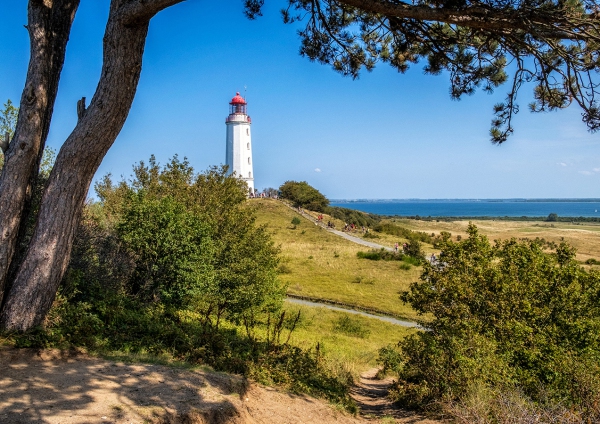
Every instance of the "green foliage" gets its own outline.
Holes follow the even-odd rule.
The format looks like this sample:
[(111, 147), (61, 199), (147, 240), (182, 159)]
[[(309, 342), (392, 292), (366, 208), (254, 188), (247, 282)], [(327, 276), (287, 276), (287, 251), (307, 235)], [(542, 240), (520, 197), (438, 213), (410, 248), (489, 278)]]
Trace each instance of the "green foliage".
[(210, 234), (210, 228), (201, 216), (186, 209), (184, 205), (170, 196), (156, 198), (143, 189), (125, 199), (121, 221), (116, 225), (116, 231), (124, 246), (135, 255), (135, 267), (128, 283), (128, 288), (131, 294), (147, 302), (156, 300), (167, 305), (179, 308), (191, 306), (207, 292), (215, 277), (210, 258), (215, 254)]
[(291, 224), (295, 226), (300, 224), (301, 222), (301, 220), (297, 217), (296, 216), (291, 220)]
[(414, 258), (418, 260), (424, 260), (424, 254), (421, 244), (418, 239), (408, 239), (410, 240), (404, 244), (403, 249), (403, 253), (407, 256)]
[(126, 247), (135, 254), (135, 268), (128, 283), (128, 291), (147, 300), (160, 296), (161, 301), (178, 308), (184, 307), (201, 313), (206, 323), (214, 323), (217, 327), (224, 316), (237, 322), (243, 318), (255, 321), (258, 314), (279, 309), (285, 289), (277, 280), (278, 253), (264, 227), (256, 227), (254, 212), (245, 206), (246, 190), (242, 181), (226, 175), (225, 168), (212, 168), (204, 173), (196, 175), (187, 160), (180, 161), (176, 156), (162, 169), (151, 156), (148, 166), (142, 162), (134, 168), (134, 179), (128, 184), (123, 181), (114, 186), (108, 176), (95, 187), (109, 215), (119, 215), (116, 231)]
[(590, 258), (585, 261), (585, 264), (590, 265), (600, 265), (600, 261), (594, 258)]
[(546, 219), (547, 222), (554, 222), (558, 221), (558, 215), (555, 213), (550, 213)]
[(351, 209), (334, 206), (335, 207), (328, 207), (325, 212), (334, 218), (338, 219), (344, 222), (349, 224), (353, 224), (359, 226), (372, 227), (376, 226), (381, 219), (378, 215), (365, 213), (363, 212)]
[(161, 168), (152, 156), (149, 162), (136, 165), (132, 179), (114, 184), (108, 175), (95, 186), (100, 202), (87, 205), (76, 236), (69, 268), (44, 327), (16, 337), (17, 345), (23, 347), (58, 347), (83, 346), (92, 351), (155, 356), (208, 364), (219, 370), (240, 373), (265, 381), (283, 384), (294, 390), (326, 397), (352, 410), (355, 406), (348, 395), (351, 376), (327, 364), (319, 350), (293, 348), (288, 345), (289, 334), (301, 320), (300, 315), (288, 318), (281, 311), (285, 290), (276, 273), (292, 271), (279, 262), (278, 253), (264, 227), (255, 226), (254, 209), (247, 206), (245, 185), (238, 179), (227, 176), (224, 168), (214, 168), (196, 175), (188, 162), (175, 157)]
[(325, 361), (319, 343), (315, 349), (305, 350), (296, 347), (284, 346), (260, 357), (248, 374), (260, 383), (275, 383), (285, 385), (295, 392), (305, 393), (326, 398), (331, 402), (339, 405), (352, 413), (357, 413), (357, 407), (348, 394), (349, 388), (353, 383), (353, 376), (347, 371), (330, 365)]
[(311, 186), (306, 182), (287, 181), (280, 187), (281, 197), (291, 201), (296, 207), (300, 207), (319, 212), (324, 212), (329, 204), (329, 200), (316, 189)]
[(374, 228), (375, 231), (387, 234), (404, 238), (410, 240), (415, 240), (424, 243), (433, 244), (433, 238), (431, 235), (424, 232), (417, 231), (413, 231), (403, 227), (394, 224), (392, 223), (386, 222), (376, 225)]
[[(490, 93), (508, 81), (508, 93), (505, 100), (493, 106), (494, 116), (490, 133), (493, 143), (503, 143), (513, 131), (512, 118), (520, 109), (516, 102), (517, 94), (524, 82), (533, 81), (533, 102), (529, 105), (532, 112), (550, 111), (565, 108), (574, 103), (582, 108), (583, 120), (592, 133), (600, 129), (600, 109), (596, 101), (598, 89), (595, 77), (600, 67), (600, 61), (595, 55), (598, 48), (596, 1), (553, 1), (521, 0), (517, 2), (460, 0), (421, 0), (412, 4), (404, 2), (375, 2), (327, 1), (317, 8), (314, 1), (290, 0), (282, 13), (285, 24), (304, 21), (305, 25), (298, 31), (301, 41), (300, 53), (311, 60), (330, 65), (338, 72), (356, 79), (362, 68), (370, 72), (378, 62), (385, 62), (401, 73), (406, 72), (410, 66), (419, 62), (425, 63), (424, 72), (431, 75), (445, 74), (449, 76), (451, 97), (455, 99), (474, 94), (478, 88)], [(252, 18), (260, 15), (264, 0), (245, 0), (246, 14)], [(479, 20), (480, 7), (485, 8), (486, 22)]]
[(370, 330), (366, 329), (358, 319), (354, 319), (347, 315), (343, 315), (334, 322), (333, 331), (341, 333), (350, 336), (360, 338), (367, 338), (370, 334)]
[(18, 116), (19, 108), (14, 106), (11, 100), (9, 98), (0, 112), (0, 135), (3, 139), (6, 133), (10, 134), (9, 135), (9, 140), (13, 136), (16, 126)]
[[(19, 109), (15, 107), (9, 98), (0, 112), (0, 137), (3, 142), (5, 139), (5, 135), (8, 134), (10, 142), (15, 131), (18, 114)], [(4, 161), (4, 154), (0, 149), (0, 169), (2, 169)]]
[(476, 227), (471, 224), (468, 229), (469, 237), (461, 242), (445, 239), (438, 263), (425, 265), (420, 281), (411, 285), (410, 291), (402, 293), (402, 298), (420, 313), (434, 318), (423, 323), (429, 330), (410, 336), (399, 343), (404, 358), (401, 364), (390, 365), (399, 374), (399, 381), (395, 388), (395, 398), (406, 405), (425, 407), (444, 401), (460, 401), (475, 386), (522, 391), (532, 402), (543, 404), (562, 404), (576, 409), (593, 422), (600, 418), (597, 407), (600, 384), (600, 296), (600, 273), (580, 268), (574, 258), (575, 250), (563, 242), (558, 246), (547, 245), (538, 240), (509, 240), (491, 245), (485, 236), (480, 235)]
[(400, 261), (403, 260), (403, 254), (390, 251), (382, 248), (378, 250), (377, 249), (373, 249), (368, 252), (363, 252), (361, 251), (357, 252), (357, 257), (361, 259), (376, 260), (385, 260), (389, 261), (392, 260), (396, 260)]

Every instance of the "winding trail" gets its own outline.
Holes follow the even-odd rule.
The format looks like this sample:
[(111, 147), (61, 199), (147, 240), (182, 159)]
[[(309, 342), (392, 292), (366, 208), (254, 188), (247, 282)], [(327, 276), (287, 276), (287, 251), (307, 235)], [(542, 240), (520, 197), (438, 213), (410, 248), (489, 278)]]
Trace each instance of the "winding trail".
[(303, 211), (301, 211), (282, 201), (283, 204), (306, 219), (328, 231), (336, 235), (344, 238), (350, 241), (364, 246), (369, 247), (376, 249), (384, 249), (389, 251), (393, 251), (393, 249), (373, 242), (367, 241), (363, 239), (344, 232), (339, 230), (333, 229), (328, 227), (323, 223), (318, 222), (315, 218), (308, 214)]

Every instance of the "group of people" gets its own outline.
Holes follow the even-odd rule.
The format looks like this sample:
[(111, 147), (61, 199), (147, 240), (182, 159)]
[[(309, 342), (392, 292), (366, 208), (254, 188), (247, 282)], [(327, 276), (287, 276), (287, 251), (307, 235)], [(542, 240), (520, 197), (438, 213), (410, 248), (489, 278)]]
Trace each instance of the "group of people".
[[(403, 243), (402, 248), (402, 252), (406, 254), (408, 246), (407, 243)], [(394, 252), (397, 253), (398, 253), (399, 248), (399, 244), (397, 241), (394, 246)]]

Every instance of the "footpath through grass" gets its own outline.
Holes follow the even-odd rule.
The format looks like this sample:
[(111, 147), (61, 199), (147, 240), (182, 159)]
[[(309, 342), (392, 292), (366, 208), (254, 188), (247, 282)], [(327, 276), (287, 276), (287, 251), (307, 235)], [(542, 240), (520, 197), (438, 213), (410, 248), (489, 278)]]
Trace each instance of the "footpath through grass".
[[(408, 270), (405, 263), (401, 269), (402, 263), (397, 261), (374, 261), (357, 258), (357, 252), (369, 249), (330, 233), (305, 218), (300, 218), (300, 224), (292, 225), (292, 219), (300, 216), (279, 201), (269, 199), (257, 199), (249, 202), (250, 206), (256, 208), (258, 224), (266, 224), (276, 244), (281, 246), (282, 261), (279, 270), (281, 279), (288, 284), (288, 293), (342, 302), (348, 304), (385, 311), (391, 314), (408, 319), (416, 319), (417, 313), (399, 300), (399, 292), (408, 289), (411, 282), (419, 280), (420, 267), (410, 266)], [(376, 238), (367, 240), (377, 242)]]

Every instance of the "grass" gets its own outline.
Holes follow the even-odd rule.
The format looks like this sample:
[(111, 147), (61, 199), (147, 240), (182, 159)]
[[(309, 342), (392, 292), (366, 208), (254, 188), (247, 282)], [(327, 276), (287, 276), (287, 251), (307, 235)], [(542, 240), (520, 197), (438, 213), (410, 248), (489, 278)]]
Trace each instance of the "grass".
[(342, 365), (355, 376), (366, 369), (377, 366), (378, 351), (381, 347), (396, 342), (416, 330), (370, 318), (348, 313), (329, 310), (325, 308), (296, 305), (285, 302), (285, 311), (292, 317), (300, 310), (301, 318), (290, 339), (291, 344), (299, 347), (308, 348), (313, 347), (318, 343), (328, 359)]
[(297, 214), (282, 203), (271, 199), (257, 199), (249, 202), (250, 206), (256, 208), (258, 223), (267, 226), (276, 244), (281, 246), (282, 263), (280, 267), (280, 278), (288, 284), (288, 293), (337, 301), (353, 305), (381, 310), (408, 319), (416, 319), (417, 313), (399, 300), (399, 292), (408, 289), (411, 282), (418, 280), (420, 273), (420, 267), (413, 267), (407, 270), (400, 268), (400, 263), (396, 261), (371, 261), (358, 258), (356, 253), (370, 249), (330, 233), (303, 217), (295, 230), (291, 230), (288, 225)]
[[(473, 223), (479, 228), (480, 232), (486, 235), (491, 240), (504, 240), (512, 238), (543, 238), (549, 241), (559, 242), (564, 240), (577, 249), (577, 259), (583, 263), (589, 259), (600, 259), (600, 223), (581, 223), (530, 221), (474, 220)], [(438, 234), (441, 230), (451, 232), (455, 240), (458, 234), (464, 238), (469, 221), (461, 221), (441, 222), (393, 218), (389, 220), (412, 230)], [(427, 244), (425, 250), (428, 251)]]

